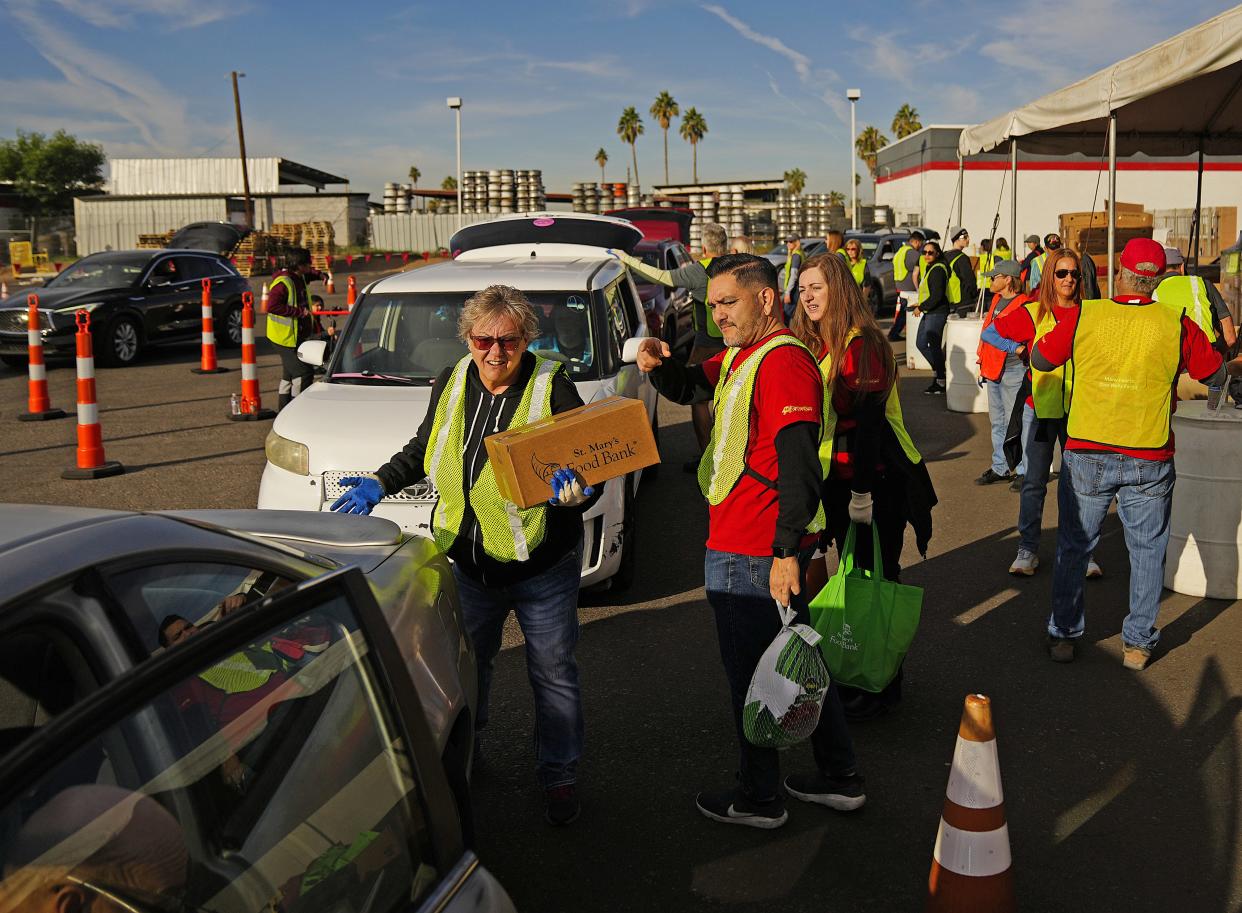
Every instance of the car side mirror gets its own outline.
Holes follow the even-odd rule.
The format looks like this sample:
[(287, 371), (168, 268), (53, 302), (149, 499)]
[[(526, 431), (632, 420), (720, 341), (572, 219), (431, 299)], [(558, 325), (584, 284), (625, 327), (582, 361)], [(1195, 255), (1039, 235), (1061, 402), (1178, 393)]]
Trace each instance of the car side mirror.
[(308, 340), (298, 345), (297, 352), (298, 359), (302, 362), (313, 367), (323, 366), (327, 345), (327, 340)]

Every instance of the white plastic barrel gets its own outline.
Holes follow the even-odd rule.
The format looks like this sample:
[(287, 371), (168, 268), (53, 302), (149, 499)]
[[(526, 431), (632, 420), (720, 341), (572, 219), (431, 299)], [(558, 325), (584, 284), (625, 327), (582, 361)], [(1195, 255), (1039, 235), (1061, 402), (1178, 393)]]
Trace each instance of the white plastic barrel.
[(921, 313), (916, 314), (913, 310), (907, 310), (906, 340), (906, 363), (908, 368), (916, 370), (932, 370), (932, 366), (918, 349), (917, 344), (918, 330), (922, 317)]
[(945, 332), (946, 354), (946, 406), (951, 411), (962, 413), (986, 413), (988, 409), (987, 391), (978, 384), (978, 347), (983, 324), (982, 318), (976, 317), (959, 318), (952, 315), (947, 322)]
[(1170, 590), (1186, 595), (1233, 600), (1242, 596), (1242, 414), (1227, 403), (1216, 413), (1208, 413), (1205, 401), (1181, 402), (1172, 423), (1176, 446), (1176, 474), (1164, 582)]

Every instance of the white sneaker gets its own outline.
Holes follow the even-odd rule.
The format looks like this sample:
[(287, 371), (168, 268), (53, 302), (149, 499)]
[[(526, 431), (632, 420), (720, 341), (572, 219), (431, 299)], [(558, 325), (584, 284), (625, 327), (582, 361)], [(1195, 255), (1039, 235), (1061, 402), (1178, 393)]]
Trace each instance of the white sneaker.
[(1039, 565), (1039, 559), (1036, 553), (1023, 549), (1019, 549), (1016, 558), (1009, 568), (1009, 573), (1012, 575), (1033, 576)]
[(1086, 572), (1086, 579), (1101, 579), (1104, 573), (1101, 567), (1096, 561), (1092, 555), (1089, 560)]

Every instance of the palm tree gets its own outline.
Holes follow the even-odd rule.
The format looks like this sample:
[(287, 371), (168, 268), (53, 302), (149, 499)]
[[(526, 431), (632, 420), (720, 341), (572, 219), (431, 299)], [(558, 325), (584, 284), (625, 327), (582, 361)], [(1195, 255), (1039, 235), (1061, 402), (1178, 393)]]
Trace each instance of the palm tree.
[(661, 91), (649, 109), (650, 113), (662, 129), (663, 133), (665, 184), (669, 183), (667, 132), (672, 119), (678, 116), (680, 112), (680, 107), (668, 91)]
[(679, 132), (681, 137), (692, 145), (693, 163), (693, 183), (698, 184), (697, 171), (697, 145), (709, 131), (704, 118), (694, 107), (689, 107), (682, 118)]
[(457, 179), (451, 175), (446, 177), (441, 183), (441, 189), (444, 190), (455, 191), (457, 188)]
[(799, 195), (805, 187), (807, 180), (807, 175), (799, 168), (795, 168), (784, 173), (783, 178), (787, 188), (792, 195)]
[(416, 188), (421, 175), (421, 171), (416, 165), (412, 165), (409, 170), (408, 175), (415, 188)]
[(605, 166), (607, 163), (609, 158), (605, 149), (602, 146), (595, 155), (595, 161), (601, 170), (601, 184), (605, 183)]
[(878, 151), (888, 145), (888, 138), (879, 132), (877, 128), (869, 125), (865, 127), (856, 139), (856, 149), (859, 157), (864, 161), (873, 180), (876, 176)]
[(897, 138), (901, 139), (921, 129), (922, 125), (919, 119), (919, 111), (907, 103), (901, 106), (894, 117), (891, 127)]
[(844, 206), (846, 199), (846, 195), (839, 191), (834, 190), (827, 193), (827, 200), (830, 205), (839, 205)]
[(620, 138), (631, 146), (634, 175), (634, 183), (640, 189), (636, 156), (636, 139), (644, 133), (644, 127), (635, 107), (631, 106), (624, 109), (617, 126), (617, 133)]

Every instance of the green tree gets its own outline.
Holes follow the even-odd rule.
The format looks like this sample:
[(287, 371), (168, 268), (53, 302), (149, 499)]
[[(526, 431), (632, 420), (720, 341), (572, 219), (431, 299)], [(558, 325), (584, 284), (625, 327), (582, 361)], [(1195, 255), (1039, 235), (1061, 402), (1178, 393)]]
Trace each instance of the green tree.
[(624, 109), (617, 126), (617, 133), (620, 138), (631, 146), (634, 176), (634, 183), (637, 189), (641, 187), (636, 157), (636, 139), (644, 133), (644, 125), (634, 106), (630, 106)]
[(800, 194), (805, 187), (807, 180), (807, 175), (799, 168), (795, 168), (784, 172), (783, 179), (789, 192), (794, 195)]
[(37, 219), (43, 215), (63, 212), (71, 208), (73, 196), (83, 191), (101, 189), (103, 182), (102, 167), (106, 159), (102, 147), (80, 141), (61, 129), (50, 138), (40, 133), (27, 133), (19, 130), (15, 140), (0, 140), (0, 181), (13, 183), (21, 211), (33, 220), (31, 238), (37, 238)]
[(665, 183), (669, 184), (667, 133), (672, 120), (680, 114), (680, 109), (678, 104), (668, 91), (661, 91), (649, 109), (650, 113), (662, 129), (663, 135), (664, 169)]
[(856, 139), (856, 149), (859, 157), (864, 161), (873, 180), (876, 178), (878, 151), (888, 145), (888, 138), (878, 131), (876, 127), (870, 125), (865, 127)]
[(409, 170), (408, 175), (415, 188), (417, 188), (418, 182), (421, 177), (421, 170), (416, 165), (412, 165)]
[(917, 109), (907, 103), (902, 105), (895, 114), (891, 127), (897, 138), (901, 139), (921, 129), (922, 126)]
[(697, 169), (697, 146), (708, 132), (708, 128), (702, 114), (693, 107), (689, 107), (682, 118), (679, 132), (681, 137), (692, 145), (693, 169), (693, 183), (698, 184)]
[(441, 190), (455, 191), (457, 188), (457, 179), (451, 175), (446, 177), (441, 183)]
[(834, 190), (827, 193), (827, 200), (830, 205), (839, 205), (843, 206), (846, 202), (846, 198), (845, 194), (839, 191)]
[(605, 183), (605, 166), (608, 161), (608, 155), (606, 150), (601, 146), (595, 155), (594, 159), (601, 171), (601, 184)]

